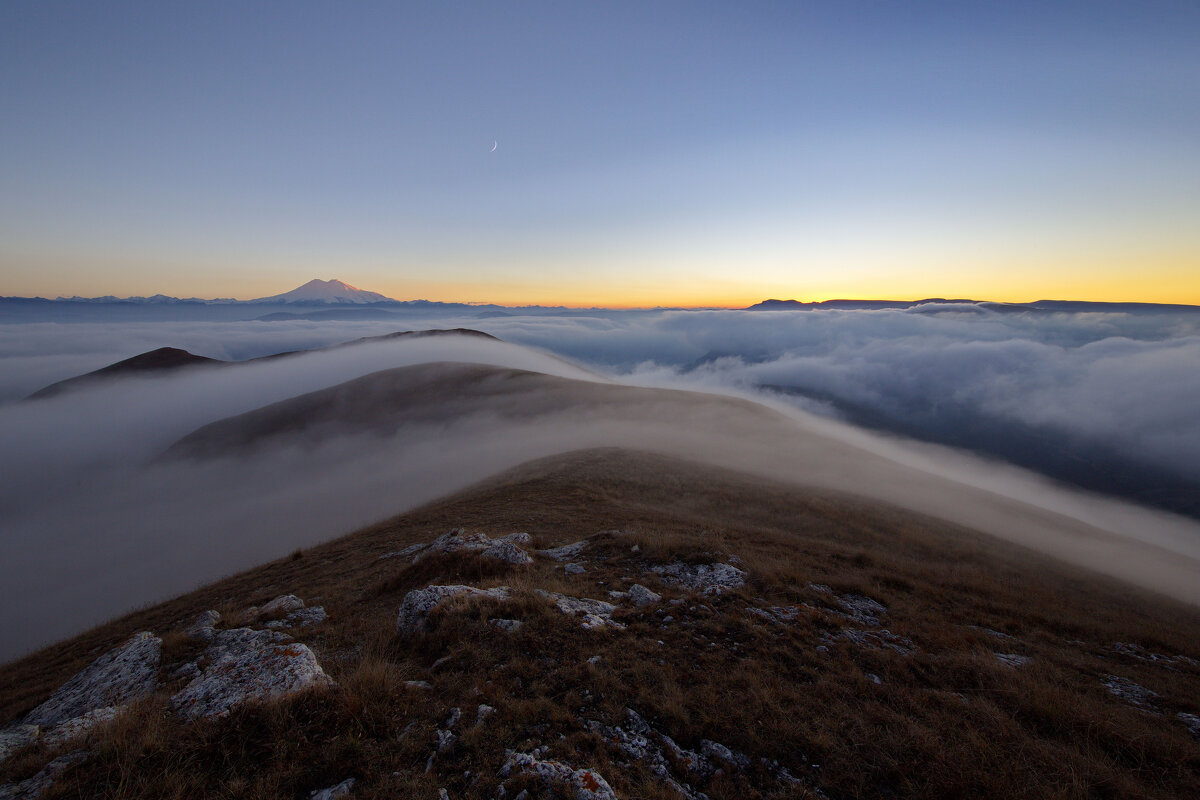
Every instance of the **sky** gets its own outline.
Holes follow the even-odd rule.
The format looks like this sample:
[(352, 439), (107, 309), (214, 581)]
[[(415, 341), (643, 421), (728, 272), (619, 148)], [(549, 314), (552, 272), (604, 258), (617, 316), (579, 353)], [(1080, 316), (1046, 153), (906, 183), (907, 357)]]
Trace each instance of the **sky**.
[(258, 3), (4, 3), (0, 11), (0, 296), (151, 295), (254, 298), (284, 292), (314, 277), (339, 279), (398, 299), (612, 306), (743, 306), (768, 297), (801, 299), (961, 297), (1013, 301), (1055, 299), (1200, 303), (1200, 6), (1193, 2), (959, 2)]

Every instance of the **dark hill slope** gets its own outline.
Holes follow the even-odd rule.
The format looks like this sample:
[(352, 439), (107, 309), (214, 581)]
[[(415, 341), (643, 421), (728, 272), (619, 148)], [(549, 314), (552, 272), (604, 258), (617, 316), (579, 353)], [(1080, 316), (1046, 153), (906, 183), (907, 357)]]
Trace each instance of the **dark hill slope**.
[(402, 338), (419, 338), (451, 335), (496, 339), (491, 335), (471, 329), (404, 331), (369, 337), (310, 350), (289, 351), (242, 361), (227, 361), (200, 356), (178, 348), (164, 347), (134, 356), (91, 372), (51, 384), (31, 394), (27, 400), (42, 399), (122, 377), (169, 373), (178, 369), (200, 366), (236, 366), (298, 355)]
[(28, 399), (42, 399), (89, 386), (101, 382), (131, 375), (163, 374), (187, 367), (220, 365), (230, 363), (197, 355), (178, 348), (162, 347), (115, 363), (91, 372), (51, 384), (31, 394)]
[[(166, 634), (160, 692), (84, 742), (89, 760), (64, 772), (48, 796), (295, 798), (355, 777), (352, 798), (483, 798), (528, 790), (533, 797), (582, 797), (526, 776), (500, 774), (511, 750), (599, 772), (620, 798), (732, 798), (1200, 797), (1200, 746), (1178, 714), (1200, 714), (1200, 621), (1195, 610), (1030, 555), (1017, 547), (886, 506), (797, 489), (730, 471), (639, 453), (606, 449), (537, 461), (424, 508), (138, 612), (6, 666), (0, 672), (0, 721), (18, 718), (89, 661), (141, 629)], [(337, 684), (198, 724), (177, 720), (165, 700), (184, 680), (168, 677), (198, 651), (179, 631), (204, 609), (220, 609), (222, 629), (247, 622), (246, 608), (288, 592), (325, 607), (328, 620), (291, 633), (310, 647)], [(414, 561), (396, 552), (459, 527), (495, 536), (526, 530), (534, 538), (527, 550), (586, 541), (572, 559), (586, 570), (573, 575), (549, 556), (517, 567), (461, 551)], [(433, 583), (512, 587), (511, 601), (449, 602), (432, 613), (425, 632), (397, 634), (396, 611), (409, 593)], [(664, 581), (654, 567), (731, 562), (745, 572), (745, 585), (710, 595)], [(590, 631), (536, 594), (539, 589), (614, 601), (613, 625)], [(0, 766), (0, 782), (34, 774), (56, 751), (38, 745)], [(642, 607), (607, 595), (637, 582), (663, 596)], [(519, 619), (517, 631), (498, 629), (491, 618)]]
[(288, 440), (312, 443), (335, 436), (365, 432), (387, 436), (407, 424), (461, 424), (473, 417), (510, 423), (574, 415), (580, 420), (608, 413), (625, 421), (662, 414), (664, 408), (690, 409), (706, 403), (752, 418), (772, 418), (776, 415), (764, 407), (745, 401), (681, 391), (642, 388), (613, 383), (582, 381), (518, 369), (454, 362), (435, 362), (385, 370), (206, 425), (175, 443), (165, 456), (198, 458), (224, 456)]

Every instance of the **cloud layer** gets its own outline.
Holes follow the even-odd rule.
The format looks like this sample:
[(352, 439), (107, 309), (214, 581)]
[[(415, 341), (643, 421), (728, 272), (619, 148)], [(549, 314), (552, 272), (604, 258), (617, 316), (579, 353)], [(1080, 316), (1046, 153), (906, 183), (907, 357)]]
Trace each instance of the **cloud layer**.
[[(949, 412), (995, 433), (1019, 422), (1065, 448), (1093, 445), (1125, 449), (1142, 462), (1183, 475), (1200, 468), (1200, 422), (1192, 410), (1200, 386), (1200, 338), (1193, 318), (1174, 315), (1051, 314), (1032, 316), (984, 314), (970, 308), (952, 312), (623, 312), (567, 317), (413, 319), (410, 328), (471, 326), (531, 347), (466, 338), (392, 341), (171, 378), (137, 378), (40, 401), (0, 405), (0, 507), (0, 660), (127, 609), (344, 532), (459, 488), (525, 460), (581, 447), (612, 445), (649, 448), (815, 486), (855, 491), (1008, 536), (1025, 535), (1024, 544), (1169, 592), (1186, 594), (1186, 567), (1133, 557), (1121, 548), (1142, 536), (1183, 565), (1200, 558), (1196, 524), (1057, 490), (1027, 475), (948, 452), (880, 438), (795, 409), (798, 404), (835, 416), (853, 410), (936, 428)], [(445, 360), (503, 365), (581, 380), (698, 389), (759, 399), (778, 412), (752, 411), (719, 396), (673, 397), (641, 407), (599, 402), (587, 389), (561, 413), (530, 420), (502, 403), (444, 424), (407, 425), (395, 437), (340, 436), (310, 447), (286, 443), (250, 458), (196, 463), (154, 461), (169, 444), (203, 424), (384, 369)], [(240, 359), (390, 332), (397, 324), (290, 322), (116, 325), (0, 325), (0, 373), (10, 400), (55, 381), (165, 344), (207, 356)], [(1118, 539), (1071, 550), (1061, 529), (1027, 504), (1119, 534)], [(788, 388), (804, 394), (762, 393), (763, 385)], [(557, 353), (591, 366), (596, 372), (567, 363)]]

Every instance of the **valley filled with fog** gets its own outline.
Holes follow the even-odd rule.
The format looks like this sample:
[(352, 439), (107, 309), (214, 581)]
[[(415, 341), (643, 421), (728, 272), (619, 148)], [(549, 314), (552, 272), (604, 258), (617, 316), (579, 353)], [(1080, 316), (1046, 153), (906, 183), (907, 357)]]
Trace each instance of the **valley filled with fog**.
[[(927, 310), (764, 312), (706, 311), (625, 311), (485, 318), (420, 314), (397, 321), (0, 324), (0, 507), (0, 659), (9, 658), (134, 607), (377, 521), (537, 457), (588, 447), (636, 447), (729, 467), (802, 486), (851, 493), (950, 520), (1192, 602), (1200, 603), (1200, 524), (1160, 509), (1191, 510), (1200, 463), (1200, 420), (1193, 409), (1200, 392), (1200, 316), (1174, 313), (998, 313), (967, 306)], [(404, 409), (368, 405), (380, 420), (337, 416), (360, 387), (321, 400), (329, 424), (197, 458), (163, 455), (195, 430), (271, 406), (240, 423), (295, 428), (292, 399), (383, 371), (392, 395), (412, 394)], [(21, 399), (47, 385), (165, 345), (232, 362), (402, 330), (458, 327), (485, 331), (504, 341), (462, 336), (373, 342), (222, 369), (191, 369), (157, 377), (130, 377), (39, 401)], [(997, 443), (1014, 438), (1040, 443), (1045, 474), (1063, 478), (1056, 458), (1085, 462), (1081, 475), (1170, 488), (1158, 511), (1079, 492), (1005, 462)], [(987, 458), (939, 445), (969, 447)], [(485, 365), (466, 373), (455, 364)]]

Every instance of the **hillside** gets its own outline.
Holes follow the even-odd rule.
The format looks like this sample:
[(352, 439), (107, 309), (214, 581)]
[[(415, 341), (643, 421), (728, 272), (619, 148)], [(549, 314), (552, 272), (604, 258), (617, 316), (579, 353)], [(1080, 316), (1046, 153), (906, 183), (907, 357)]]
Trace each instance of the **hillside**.
[[(415, 511), (142, 610), (1, 668), (0, 721), (20, 720), (74, 674), (140, 630), (163, 639), (136, 698), (114, 720), (97, 719), (83, 735), (48, 746), (47, 735), (0, 764), (0, 782), (32, 779), (55, 757), (59, 770), (44, 797), (295, 797), (349, 783), (348, 798), (618, 797), (622, 798), (945, 797), (1195, 797), (1200, 791), (1200, 615), (1197, 610), (1052, 561), (960, 527), (846, 495), (798, 489), (745, 474), (643, 453), (609, 449), (542, 459)], [(224, 716), (204, 716), (220, 698), (202, 691), (222, 671), (241, 665), (243, 682), (275, 663), (232, 660), (241, 646), (307, 670), (269, 674), (268, 686), (308, 687), (274, 700), (226, 705)], [(443, 599), (430, 585), (493, 588), (488, 594)], [(282, 631), (295, 639), (256, 645)], [(122, 651), (149, 647), (144, 637)], [(210, 608), (221, 615), (192, 622)]]

